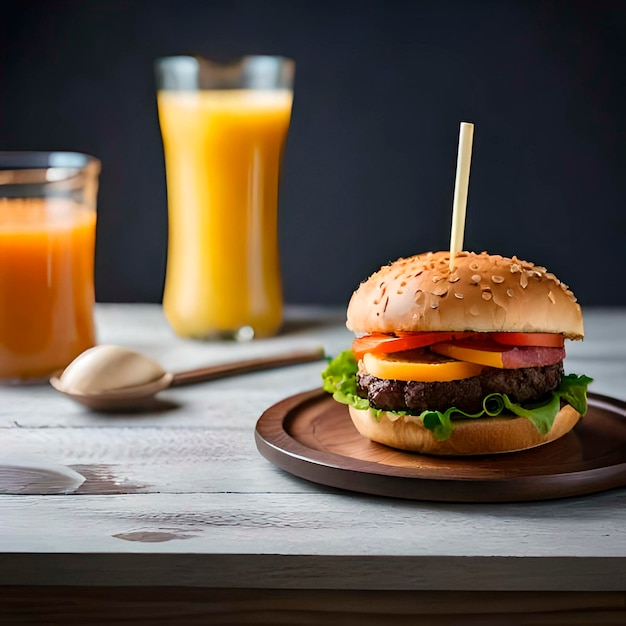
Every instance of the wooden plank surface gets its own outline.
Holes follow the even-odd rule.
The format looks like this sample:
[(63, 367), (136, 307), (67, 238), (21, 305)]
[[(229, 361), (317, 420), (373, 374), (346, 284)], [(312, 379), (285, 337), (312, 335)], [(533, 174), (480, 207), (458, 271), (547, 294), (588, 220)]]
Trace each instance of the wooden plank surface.
[[(138, 494), (102, 496), (4, 496), (0, 532), (1, 552), (77, 552), (192, 552), (200, 554), (301, 555), (313, 554), (361, 556), (490, 557), (543, 557), (624, 559), (626, 555), (626, 495), (623, 490), (561, 501), (515, 504), (472, 505), (431, 503), (379, 498), (322, 489), (303, 492), (294, 481), (292, 493), (233, 491), (227, 481), (222, 491), (203, 494)], [(172, 533), (172, 540), (151, 545), (135, 540), (121, 541), (132, 533)]]
[[(165, 391), (161, 410), (148, 414), (96, 415), (74, 405), (48, 387), (0, 388), (0, 585), (169, 585), (173, 569), (180, 585), (212, 587), (273, 587), (279, 589), (439, 589), (623, 591), (626, 586), (626, 489), (553, 502), (489, 505), (460, 505), (402, 501), (340, 491), (300, 480), (271, 465), (256, 450), (253, 434), (256, 420), (268, 406), (290, 395), (319, 386), (323, 362)], [(99, 341), (125, 345), (149, 354), (173, 370), (322, 344), (330, 355), (349, 346), (351, 335), (345, 328), (342, 311), (292, 309), (287, 331), (278, 338), (245, 344), (200, 343), (175, 339), (155, 305), (98, 305)], [(594, 376), (592, 390), (626, 400), (626, 311), (599, 310), (586, 313), (587, 340), (568, 346), (568, 370)]]
[(559, 624), (596, 626), (626, 624), (626, 599), (624, 593), (519, 592), (494, 594), (490, 592), (436, 592), (299, 590), (213, 589), (197, 589), (168, 587), (155, 591), (144, 588), (70, 588), (54, 586), (46, 588), (18, 587), (0, 589), (1, 623), (16, 625), (27, 624), (101, 625), (115, 623), (151, 624), (165, 623), (180, 624), (268, 624), (347, 625), (358, 624), (368, 626), (408, 625), (449, 626), (500, 626), (504, 623), (547, 626)]

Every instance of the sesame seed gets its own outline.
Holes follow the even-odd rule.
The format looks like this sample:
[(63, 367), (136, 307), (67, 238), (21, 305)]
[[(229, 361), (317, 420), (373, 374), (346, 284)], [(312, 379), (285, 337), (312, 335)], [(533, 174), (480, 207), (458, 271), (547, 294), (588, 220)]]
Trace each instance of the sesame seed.
[(525, 289), (527, 287), (528, 283), (528, 277), (526, 273), (522, 272), (520, 276), (520, 286)]
[(470, 315), (477, 317), (480, 315), (480, 312), (477, 306), (471, 306), (469, 310)]
[(499, 275), (493, 275), (491, 278), (493, 282), (497, 284), (502, 284), (500, 283), (504, 282), (504, 277), (503, 277)]
[(454, 292), (454, 296), (459, 299), (463, 299), (464, 297), (463, 293), (458, 292)]
[(453, 283), (455, 283), (459, 281), (460, 280), (460, 276), (458, 275), (451, 275), (448, 280), (448, 282)]
[(478, 271), (480, 268), (480, 264), (473, 262), (474, 263), (470, 263), (469, 268), (472, 271)]
[(483, 299), (487, 301), (491, 300), (492, 296), (491, 292), (487, 291), (483, 291), (481, 295)]
[(507, 289), (506, 294), (507, 292), (507, 296), (512, 297), (514, 296), (514, 292), (513, 289)]
[(521, 268), (519, 264), (517, 263), (512, 263), (510, 267), (510, 272), (513, 273), (517, 273), (521, 271)]
[(477, 284), (480, 282), (481, 278), (482, 277), (478, 274), (475, 274), (471, 276), (471, 282)]
[(555, 302), (555, 298), (552, 292), (553, 291), (549, 291), (548, 293), (548, 297), (550, 301), (554, 304)]

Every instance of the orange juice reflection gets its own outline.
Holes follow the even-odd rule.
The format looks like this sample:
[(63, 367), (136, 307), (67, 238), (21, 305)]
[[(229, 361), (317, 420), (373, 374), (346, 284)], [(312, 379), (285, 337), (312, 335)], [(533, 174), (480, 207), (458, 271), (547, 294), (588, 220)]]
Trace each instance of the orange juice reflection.
[(257, 337), (270, 336), (277, 332), (282, 320), (282, 298), (277, 235), (277, 210), (280, 163), (291, 114), (292, 92), (286, 89), (261, 91), (232, 89), (228, 90), (204, 90), (184, 92), (159, 91), (158, 108), (164, 147), (167, 180), (169, 223), (168, 259), (163, 304), (166, 317), (176, 332), (183, 336), (201, 338), (236, 336), (239, 329), (246, 329)]
[(43, 378), (65, 366), (82, 351), (94, 345), (95, 335), (93, 320), (93, 265), (96, 216), (95, 212), (69, 200), (0, 198), (0, 380)]

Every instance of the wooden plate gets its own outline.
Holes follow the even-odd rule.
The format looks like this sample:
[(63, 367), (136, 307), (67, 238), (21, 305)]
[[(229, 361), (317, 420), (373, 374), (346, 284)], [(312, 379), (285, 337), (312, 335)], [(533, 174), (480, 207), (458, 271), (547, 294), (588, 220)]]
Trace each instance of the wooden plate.
[(257, 423), (255, 433), (256, 447), (265, 458), (293, 475), (324, 485), (363, 493), (409, 499), (457, 502), (508, 502), (552, 499), (593, 493), (626, 485), (626, 402), (595, 394), (589, 394), (589, 411), (572, 432), (557, 441), (526, 451), (490, 456), (468, 457), (434, 457), (401, 451), (372, 442), (360, 435), (353, 425), (346, 406), (338, 403), (320, 389), (291, 396), (266, 410)]

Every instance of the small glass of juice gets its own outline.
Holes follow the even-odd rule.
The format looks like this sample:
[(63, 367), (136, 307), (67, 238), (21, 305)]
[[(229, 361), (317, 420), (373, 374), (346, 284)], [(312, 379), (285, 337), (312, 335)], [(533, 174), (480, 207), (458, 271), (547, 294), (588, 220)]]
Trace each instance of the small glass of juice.
[(291, 115), (295, 64), (289, 58), (268, 56), (247, 56), (227, 65), (192, 56), (160, 58), (156, 63), (157, 104), (164, 151), (168, 201), (168, 250), (163, 302), (165, 316), (176, 333), (184, 337), (199, 339), (248, 339), (272, 336), (278, 332), (282, 322), (283, 307), (278, 245), (278, 196), (281, 165)]
[(69, 364), (80, 353), (95, 344), (94, 305), (94, 262), (97, 190), (100, 170), (100, 161), (88, 155), (68, 152), (0, 152), (0, 382), (6, 384), (45, 381), (53, 373)]

